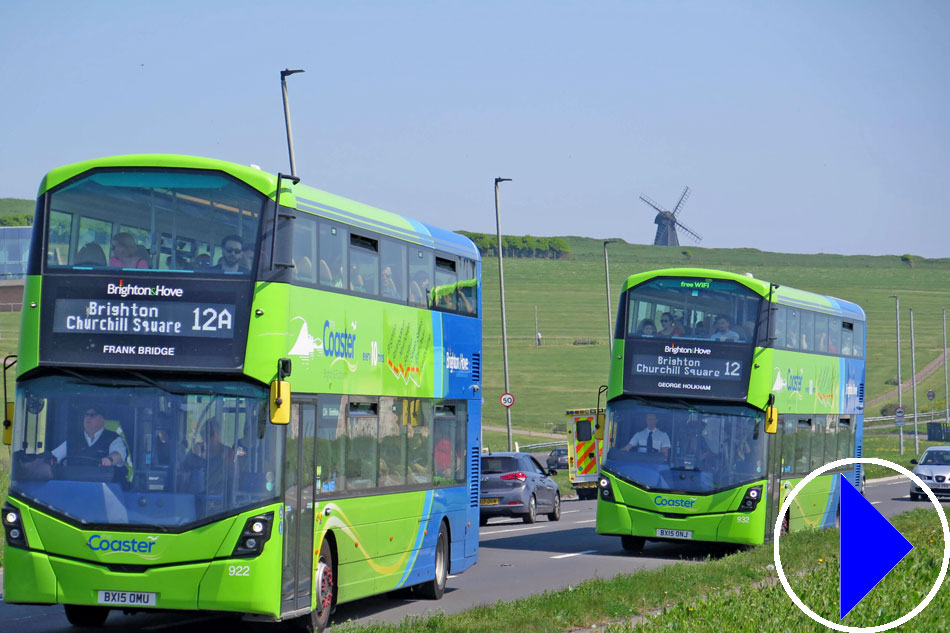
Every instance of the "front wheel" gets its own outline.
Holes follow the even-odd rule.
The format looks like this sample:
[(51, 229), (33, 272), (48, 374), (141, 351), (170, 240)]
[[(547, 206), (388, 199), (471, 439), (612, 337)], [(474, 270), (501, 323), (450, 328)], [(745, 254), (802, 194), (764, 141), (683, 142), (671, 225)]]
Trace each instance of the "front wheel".
[(535, 495), (531, 495), (528, 505), (528, 509), (527, 513), (523, 515), (523, 519), (524, 523), (532, 524), (536, 522), (537, 512), (537, 503)]
[(645, 545), (646, 538), (630, 535), (621, 536), (621, 545), (625, 551), (634, 552), (638, 552), (642, 551)]
[(547, 515), (550, 522), (551, 521), (559, 521), (561, 517), (560, 497), (558, 492), (556, 493), (552, 512)]
[(299, 618), (297, 624), (307, 633), (319, 633), (325, 630), (329, 622), (335, 598), (335, 590), (333, 570), (333, 549), (325, 538), (320, 549), (317, 568), (314, 580), (316, 584), (316, 608), (308, 614)]
[(910, 495), (910, 499), (913, 501), (918, 501), (923, 499), (924, 495), (919, 494), (911, 491)]
[(424, 598), (436, 600), (440, 599), (443, 595), (445, 589), (448, 572), (449, 546), (446, 525), (442, 523), (439, 531), (435, 555), (435, 579), (417, 586), (417, 593)]
[(101, 627), (105, 622), (109, 613), (109, 608), (104, 607), (77, 605), (70, 605), (68, 604), (64, 606), (66, 617), (70, 624), (76, 627)]

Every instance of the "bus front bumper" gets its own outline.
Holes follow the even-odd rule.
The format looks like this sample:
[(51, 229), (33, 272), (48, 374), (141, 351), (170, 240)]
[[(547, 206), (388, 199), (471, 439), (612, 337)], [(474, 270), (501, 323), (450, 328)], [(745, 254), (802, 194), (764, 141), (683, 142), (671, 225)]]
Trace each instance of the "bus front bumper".
[(746, 513), (734, 512), (676, 516), (641, 509), (600, 499), (597, 505), (596, 530), (599, 534), (624, 536), (628, 535), (639, 536), (650, 540), (683, 542), (694, 541), (704, 541), (756, 545), (763, 543), (764, 533), (764, 506), (760, 506), (757, 511)]
[[(65, 604), (99, 606), (121, 609), (134, 608), (165, 610), (193, 610), (236, 612), (278, 617), (280, 604), (275, 586), (279, 588), (279, 583), (265, 583), (265, 574), (250, 574), (252, 560), (224, 560), (153, 568), (140, 572), (114, 572), (105, 567), (77, 560), (62, 558), (44, 553), (8, 547), (5, 555), (4, 602), (26, 604)], [(155, 593), (155, 606), (141, 606), (99, 603), (100, 591), (147, 593)]]

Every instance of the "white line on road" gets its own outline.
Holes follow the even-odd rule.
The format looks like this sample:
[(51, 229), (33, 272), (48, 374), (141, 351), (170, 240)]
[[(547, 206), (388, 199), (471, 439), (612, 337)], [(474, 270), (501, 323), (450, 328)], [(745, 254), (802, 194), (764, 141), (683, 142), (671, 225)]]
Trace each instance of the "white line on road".
[(451, 575), (451, 574), (446, 577), (449, 579), (453, 579), (458, 577), (460, 575)]
[(583, 555), (597, 552), (597, 550), (586, 550), (581, 552), (565, 554), (553, 556), (549, 557), (552, 559), (561, 559)]
[(580, 512), (579, 510), (569, 510), (565, 511), (562, 511), (562, 514), (564, 514)]
[(517, 528), (508, 529), (489, 532), (482, 532), (481, 535), (483, 536), (513, 532), (519, 531), (530, 530), (542, 529), (546, 526), (542, 525), (537, 526)]
[(876, 505), (884, 502), (882, 501), (871, 501), (872, 505)]
[(583, 524), (587, 523), (596, 522), (596, 519), (592, 519), (590, 520), (576, 521), (573, 523), (578, 524)]

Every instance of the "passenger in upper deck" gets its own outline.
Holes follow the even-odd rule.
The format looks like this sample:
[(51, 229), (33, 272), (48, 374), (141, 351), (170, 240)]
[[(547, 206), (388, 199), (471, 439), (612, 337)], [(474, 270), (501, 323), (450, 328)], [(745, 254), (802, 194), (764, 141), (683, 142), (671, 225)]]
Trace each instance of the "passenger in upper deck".
[(722, 315), (717, 318), (715, 322), (715, 330), (709, 340), (726, 341), (738, 341), (742, 338), (739, 334), (731, 329), (731, 320), (726, 316)]
[(651, 319), (643, 319), (640, 323), (637, 330), (637, 334), (644, 336), (655, 336), (657, 332), (656, 331), (656, 327), (654, 323)]
[(148, 263), (146, 259), (140, 256), (138, 246), (134, 238), (130, 233), (122, 232), (113, 236), (112, 241), (112, 254), (109, 261), (109, 266), (141, 269), (148, 268)]
[(660, 318), (661, 330), (657, 333), (662, 336), (667, 336), (680, 337), (684, 335), (683, 328), (675, 322), (673, 315), (669, 312), (664, 312)]
[(209, 269), (210, 271), (237, 273), (248, 273), (250, 269), (246, 266), (242, 256), (244, 251), (243, 239), (239, 236), (235, 234), (224, 237), (221, 243), (223, 253), (217, 264)]

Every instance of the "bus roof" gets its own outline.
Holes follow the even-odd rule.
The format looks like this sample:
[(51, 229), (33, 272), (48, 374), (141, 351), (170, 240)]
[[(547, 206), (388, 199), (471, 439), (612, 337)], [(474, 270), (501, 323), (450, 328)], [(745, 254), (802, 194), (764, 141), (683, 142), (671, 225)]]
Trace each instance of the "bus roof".
[(779, 285), (772, 286), (769, 282), (746, 275), (711, 269), (691, 268), (673, 268), (642, 272), (628, 277), (623, 287), (623, 291), (656, 277), (695, 277), (720, 279), (738, 282), (763, 297), (768, 297), (771, 290), (773, 302), (784, 305), (847, 317), (862, 321), (866, 320), (865, 313), (861, 307), (851, 302), (833, 297)]
[[(294, 185), (286, 179), (281, 182), (282, 190), (281, 201), (284, 205), (345, 223), (473, 259), (479, 261), (479, 252), (472, 242), (464, 236), (421, 222), (300, 183)], [(275, 198), (278, 176), (256, 168), (216, 159), (170, 154), (138, 154), (100, 158), (75, 163), (53, 169), (43, 179), (39, 187), (38, 196), (87, 171), (98, 168), (145, 167), (200, 169), (221, 171), (245, 183), (271, 199)]]

